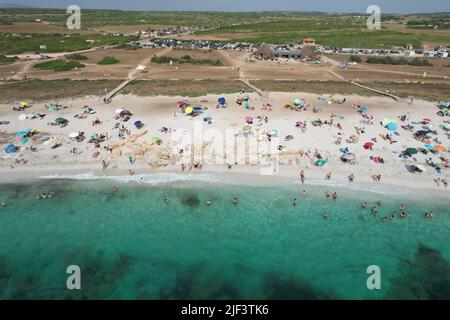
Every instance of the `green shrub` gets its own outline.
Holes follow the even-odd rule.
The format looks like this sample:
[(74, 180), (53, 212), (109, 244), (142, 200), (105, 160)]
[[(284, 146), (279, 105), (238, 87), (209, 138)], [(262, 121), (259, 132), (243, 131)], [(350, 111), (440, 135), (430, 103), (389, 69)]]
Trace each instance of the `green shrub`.
[(350, 58), (350, 61), (358, 63), (361, 63), (362, 61), (361, 57), (360, 57), (356, 55), (352, 55)]
[(49, 61), (41, 63), (34, 65), (34, 68), (37, 68), (43, 70), (64, 71), (68, 71), (75, 68), (81, 68), (85, 67), (85, 65), (77, 61), (52, 60), (54, 61)]
[(84, 56), (80, 54), (69, 54), (64, 56), (68, 59), (75, 60), (88, 60), (88, 57)]
[(115, 64), (119, 62), (119, 60), (114, 57), (110, 56), (105, 56), (105, 57), (101, 59), (101, 60), (97, 62), (97, 64), (102, 65), (108, 65)]
[(397, 59), (390, 57), (370, 57), (367, 59), (367, 63), (376, 64), (400, 65), (422, 66), (432, 66), (432, 64), (426, 59), (414, 58), (413, 60), (409, 60), (402, 57)]
[(0, 55), (0, 64), (5, 64), (12, 63), (18, 60), (18, 57), (16, 56), (12, 57), (8, 57), (4, 55)]
[(200, 59), (194, 59), (188, 55), (186, 55), (179, 58), (167, 56), (153, 56), (151, 60), (151, 62), (161, 64), (170, 63), (170, 61), (175, 62), (182, 64), (187, 63), (191, 64), (204, 65), (211, 65), (218, 66), (222, 65), (221, 61), (220, 60)]

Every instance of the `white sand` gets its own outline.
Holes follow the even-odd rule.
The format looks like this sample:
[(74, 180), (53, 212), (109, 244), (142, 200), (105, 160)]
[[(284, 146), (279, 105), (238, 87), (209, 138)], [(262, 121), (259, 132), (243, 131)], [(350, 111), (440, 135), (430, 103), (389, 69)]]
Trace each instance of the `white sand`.
[[(252, 111), (234, 103), (238, 95), (225, 95), (229, 104), (228, 109), (215, 109), (217, 95), (190, 99), (191, 103), (209, 107), (209, 113), (214, 119), (212, 126), (203, 122), (200, 116), (196, 120), (179, 113), (175, 119), (176, 101), (184, 99), (179, 97), (152, 97), (118, 96), (108, 105), (103, 104), (98, 96), (57, 102), (69, 108), (53, 113), (48, 111), (42, 103), (37, 104), (22, 113), (37, 112), (46, 114), (45, 119), (18, 121), (21, 112), (12, 111), (11, 105), (0, 105), (0, 121), (11, 121), (9, 125), (0, 125), (0, 131), (13, 134), (26, 129), (37, 129), (51, 136), (64, 139), (63, 146), (56, 149), (37, 143), (22, 144), (21, 139), (12, 137), (0, 146), (0, 181), (12, 181), (52, 174), (62, 175), (92, 172), (97, 175), (127, 175), (130, 168), (138, 175), (160, 172), (180, 172), (180, 161), (173, 157), (169, 145), (172, 136), (157, 131), (164, 126), (179, 130), (183, 129), (192, 132), (194, 121), (203, 123), (203, 129), (217, 129), (224, 133), (228, 129), (240, 130), (245, 124), (244, 117), (268, 116), (268, 124), (263, 123), (262, 129), (280, 129), (280, 144), (286, 146), (285, 153), (281, 155), (281, 164), (278, 176), (293, 181), (298, 180), (300, 170), (305, 169), (306, 183), (322, 183), (327, 172), (333, 172), (332, 183), (347, 184), (347, 175), (354, 173), (358, 184), (373, 184), (371, 176), (382, 174), (382, 185), (394, 185), (420, 189), (439, 189), (433, 179), (448, 177), (450, 172), (447, 167), (441, 175), (429, 166), (427, 172), (414, 174), (406, 171), (405, 164), (424, 163), (428, 156), (439, 162), (440, 157), (449, 158), (448, 151), (435, 155), (415, 155), (417, 161), (400, 159), (397, 154), (408, 147), (423, 147), (423, 143), (414, 139), (411, 132), (399, 128), (398, 144), (390, 144), (378, 136), (389, 132), (379, 124), (385, 118), (396, 119), (401, 124), (397, 117), (402, 114), (407, 114), (410, 121), (418, 121), (424, 118), (431, 118), (441, 144), (449, 148), (449, 140), (439, 125), (444, 119), (436, 115), (437, 109), (433, 103), (416, 100), (412, 106), (405, 102), (395, 102), (388, 98), (349, 96), (343, 105), (331, 105), (317, 101), (317, 95), (302, 93), (271, 93), (268, 101), (273, 107), (273, 112), (261, 111), (263, 101), (255, 94), (250, 94)], [(134, 114), (131, 120), (124, 124), (134, 135), (147, 131), (145, 135), (134, 140), (128, 138), (122, 141), (118, 137), (118, 130), (113, 130), (115, 111), (119, 108), (127, 108)], [(226, 164), (209, 164), (213, 158), (204, 153), (202, 173), (209, 172), (227, 174)], [(309, 151), (312, 155), (316, 149), (329, 161), (324, 168), (315, 167), (310, 158), (298, 156), (300, 151)], [(302, 97), (310, 106), (307, 111), (297, 112), (283, 108), (284, 103)], [(356, 165), (343, 164), (339, 159), (341, 147), (349, 147), (357, 156)], [(111, 138), (98, 149), (87, 142), (91, 134), (107, 132)], [(368, 106), (368, 115), (374, 115), (373, 125), (361, 125), (362, 116), (351, 106), (355, 104)], [(259, 165), (241, 164), (232, 168), (233, 173), (261, 174)], [(333, 126), (313, 127), (310, 121), (318, 118), (329, 120), (332, 113), (338, 115)], [(87, 105), (93, 107), (97, 113), (83, 120), (75, 119), (74, 115), (82, 112), (82, 107)], [(359, 137), (359, 143), (349, 144), (344, 140), (357, 133), (354, 127), (364, 127), (366, 132)], [(48, 126), (46, 122), (53, 121), (58, 117), (64, 117), (71, 122), (64, 128)], [(80, 143), (69, 140), (69, 132), (85, 131), (87, 139)], [(22, 147), (18, 154), (7, 155), (3, 152), (8, 142)], [(102, 146), (122, 144), (120, 157), (113, 156)], [(344, 142), (340, 146), (335, 144), (338, 134), (337, 122), (342, 124)], [(363, 145), (373, 138), (378, 140), (373, 151), (364, 150)], [(306, 133), (295, 127), (295, 122), (308, 120)], [(164, 142), (162, 146), (151, 146), (152, 136), (160, 136)], [(384, 157), (385, 164), (376, 164), (368, 158), (372, 155)], [(132, 123), (140, 119), (145, 125), (144, 129), (138, 131)], [(101, 126), (92, 127), (92, 121), (97, 117), (103, 121)], [(24, 159), (28, 161), (25, 165), (14, 165), (15, 159)], [(83, 152), (77, 156), (69, 152), (74, 147)], [(295, 139), (285, 143), (284, 137), (291, 133)], [(138, 159), (131, 165), (127, 157), (131, 154)], [(24, 150), (29, 145), (35, 145), (39, 151)], [(102, 159), (109, 163), (107, 170), (102, 170)], [(312, 112), (312, 105), (321, 109), (317, 115)], [(136, 154), (137, 149), (146, 149), (145, 155)], [(97, 149), (101, 154), (95, 160), (92, 155)], [(275, 177), (266, 177), (264, 181), (277, 181)], [(248, 181), (248, 175), (242, 175), (244, 181)], [(198, 173), (201, 171), (193, 170), (189, 173)], [(207, 103), (199, 103), (206, 98)]]

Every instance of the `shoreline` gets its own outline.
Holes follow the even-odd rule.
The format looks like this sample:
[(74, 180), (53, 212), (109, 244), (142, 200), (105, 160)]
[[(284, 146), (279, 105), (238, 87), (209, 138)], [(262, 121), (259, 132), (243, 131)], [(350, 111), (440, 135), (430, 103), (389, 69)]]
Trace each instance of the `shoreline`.
[[(281, 168), (279, 174), (272, 176), (259, 175), (259, 168), (235, 167), (232, 172), (228, 172), (226, 168), (215, 166), (206, 166), (200, 171), (188, 171), (183, 173), (175, 168), (165, 168), (157, 170), (144, 170), (144, 168), (134, 167), (138, 172), (134, 175), (129, 175), (125, 169), (107, 170), (96, 169), (91, 164), (82, 168), (72, 169), (57, 168), (49, 169), (44, 168), (16, 171), (13, 178), (7, 178), (4, 170), (0, 169), (0, 184), (16, 184), (41, 183), (45, 181), (70, 181), (91, 182), (96, 181), (121, 185), (149, 186), (170, 185), (176, 185), (180, 183), (211, 184), (223, 186), (274, 187), (295, 187), (300, 192), (309, 188), (328, 188), (332, 190), (338, 189), (384, 195), (398, 196), (407, 195), (420, 195), (427, 196), (432, 189), (435, 197), (447, 197), (449, 193), (447, 189), (436, 189), (436, 185), (419, 181), (412, 183), (411, 179), (387, 179), (380, 183), (372, 183), (359, 180), (349, 184), (346, 172), (334, 172), (332, 181), (326, 181), (323, 177), (326, 171), (319, 172), (315, 170), (306, 171), (307, 179), (303, 185), (299, 179), (297, 168)], [(297, 172), (297, 176), (293, 173)]]

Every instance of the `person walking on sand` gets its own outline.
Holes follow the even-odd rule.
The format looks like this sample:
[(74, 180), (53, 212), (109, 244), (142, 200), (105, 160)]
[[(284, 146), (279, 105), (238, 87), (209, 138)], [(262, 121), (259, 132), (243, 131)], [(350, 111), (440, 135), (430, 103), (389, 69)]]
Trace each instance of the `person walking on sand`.
[(300, 179), (302, 184), (306, 183), (305, 182), (305, 174), (303, 169), (300, 173)]
[(327, 174), (325, 178), (326, 181), (330, 181), (331, 179), (332, 173), (330, 172), (328, 173)]
[(448, 180), (446, 179), (442, 179), (441, 181), (443, 184), (445, 189), (446, 188), (447, 190), (448, 186)]

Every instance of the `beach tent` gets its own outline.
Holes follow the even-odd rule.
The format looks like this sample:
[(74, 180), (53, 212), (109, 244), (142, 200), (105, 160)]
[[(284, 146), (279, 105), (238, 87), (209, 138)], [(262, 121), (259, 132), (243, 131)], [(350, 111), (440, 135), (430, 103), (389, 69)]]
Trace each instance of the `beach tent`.
[(414, 166), (418, 171), (422, 172), (426, 172), (427, 170), (424, 165), (416, 164), (418, 165), (414, 165)]
[(11, 153), (15, 153), (17, 152), (17, 148), (13, 145), (11, 144), (7, 146), (5, 150), (5, 152), (9, 154)]

